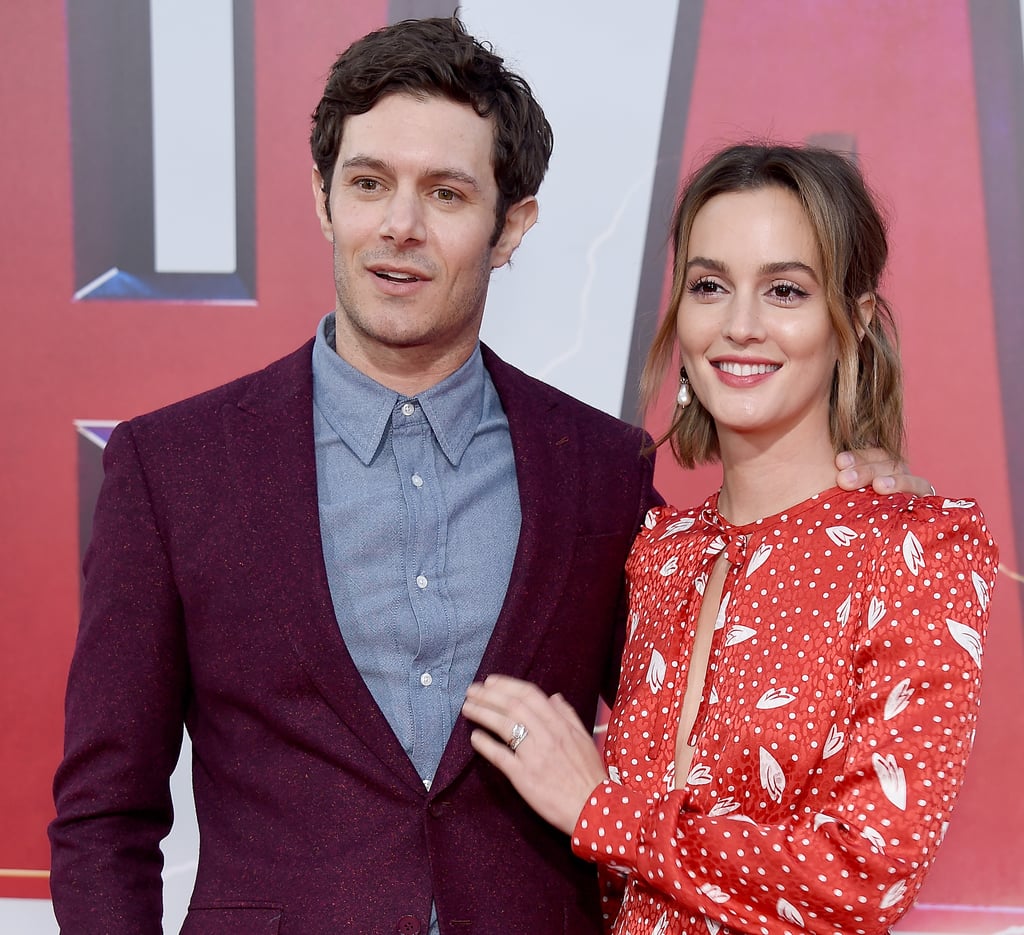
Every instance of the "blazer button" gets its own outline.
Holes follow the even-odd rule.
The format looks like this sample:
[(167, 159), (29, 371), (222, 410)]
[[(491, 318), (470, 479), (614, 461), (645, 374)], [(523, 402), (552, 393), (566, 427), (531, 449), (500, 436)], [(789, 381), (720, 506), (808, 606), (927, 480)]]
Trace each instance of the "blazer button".
[(436, 800), (429, 805), (429, 811), (432, 817), (437, 818), (441, 818), (449, 809), (448, 803)]
[(422, 927), (419, 919), (412, 915), (406, 915), (401, 917), (398, 921), (396, 930), (399, 935), (419, 935), (422, 931)]

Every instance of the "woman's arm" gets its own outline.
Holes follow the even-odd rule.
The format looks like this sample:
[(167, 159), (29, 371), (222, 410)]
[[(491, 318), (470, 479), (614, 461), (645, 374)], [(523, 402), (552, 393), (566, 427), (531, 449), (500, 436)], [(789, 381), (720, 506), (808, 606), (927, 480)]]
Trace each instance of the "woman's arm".
[[(874, 566), (864, 585), (868, 617), (856, 631), (857, 694), (848, 721), (837, 724), (834, 750), (813, 776), (799, 778), (813, 786), (798, 793), (791, 816), (781, 824), (758, 824), (730, 805), (706, 814), (690, 808), (688, 787), (652, 798), (605, 780), (588, 798), (572, 836), (577, 854), (640, 876), (684, 911), (699, 912), (732, 928), (750, 931), (798, 926), (811, 931), (886, 931), (909, 908), (941, 838), (962, 778), (976, 723), (981, 654), (997, 560), (996, 551), (975, 505), (929, 498), (895, 513), (878, 542)], [(761, 783), (769, 789), (779, 766), (761, 755)]]

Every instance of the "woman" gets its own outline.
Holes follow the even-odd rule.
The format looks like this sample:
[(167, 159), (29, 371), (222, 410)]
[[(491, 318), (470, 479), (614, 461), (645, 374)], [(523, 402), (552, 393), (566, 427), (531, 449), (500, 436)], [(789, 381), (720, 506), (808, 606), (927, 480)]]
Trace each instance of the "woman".
[(471, 688), (463, 711), (490, 732), (474, 730), (473, 747), (502, 770), (541, 816), (571, 835), (573, 850), (625, 885), (621, 909), (607, 903), (614, 933), (885, 932), (909, 909), (942, 836), (962, 778), (976, 722), (982, 648), (998, 554), (974, 500), (835, 489), (833, 459), (843, 449), (878, 445), (899, 460), (903, 446), (901, 379), (891, 312), (877, 289), (888, 253), (884, 225), (856, 168), (840, 155), (811, 148), (741, 145), (719, 152), (690, 180), (672, 225), (675, 260), (671, 303), (643, 374), (646, 400), (651, 401), (676, 350), (683, 365), (675, 420), (667, 436), (682, 465), (722, 461), (721, 491), (693, 509), (651, 511), (628, 559), (629, 633), (602, 765), (584, 726), (561, 697), (499, 675)]

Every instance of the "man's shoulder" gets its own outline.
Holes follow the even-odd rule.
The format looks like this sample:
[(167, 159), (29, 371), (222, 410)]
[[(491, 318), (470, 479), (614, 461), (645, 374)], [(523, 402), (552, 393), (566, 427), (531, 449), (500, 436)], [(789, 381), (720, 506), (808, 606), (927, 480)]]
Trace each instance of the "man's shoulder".
[(278, 406), (311, 397), (312, 389), (311, 363), (312, 339), (293, 352), (259, 369), (212, 388), (135, 417), (129, 420), (133, 428), (145, 431), (185, 423), (199, 423), (216, 417), (225, 406)]
[(587, 403), (543, 381), (528, 374), (503, 360), (485, 345), (481, 345), (484, 362), (506, 410), (521, 406), (531, 408), (538, 412), (559, 410), (578, 423), (585, 423), (588, 430), (617, 437), (635, 442), (644, 437), (643, 430)]

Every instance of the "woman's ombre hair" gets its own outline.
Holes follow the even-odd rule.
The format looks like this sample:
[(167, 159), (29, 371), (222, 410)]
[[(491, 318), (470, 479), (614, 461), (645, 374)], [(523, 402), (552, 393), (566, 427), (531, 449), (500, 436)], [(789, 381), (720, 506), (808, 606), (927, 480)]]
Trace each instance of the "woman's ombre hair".
[[(688, 181), (677, 204), (672, 224), (673, 276), (669, 306), (654, 339), (641, 376), (641, 401), (645, 412), (655, 400), (676, 352), (676, 318), (685, 290), (689, 238), (696, 215), (715, 196), (777, 186), (793, 193), (799, 200), (815, 234), (821, 260), (825, 298), (839, 349), (830, 398), (830, 435), (835, 451), (880, 447), (896, 460), (903, 460), (905, 440), (902, 381), (897, 332), (890, 307), (878, 291), (888, 252), (886, 225), (858, 168), (848, 158), (831, 150), (807, 146), (746, 143), (728, 147), (712, 156)], [(656, 444), (669, 440), (679, 463), (686, 467), (718, 460), (720, 453), (715, 421), (695, 398), (687, 408), (677, 407), (670, 427)], [(867, 294), (873, 301), (873, 314), (864, 321), (860, 300)]]

